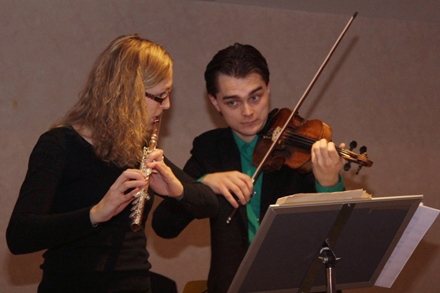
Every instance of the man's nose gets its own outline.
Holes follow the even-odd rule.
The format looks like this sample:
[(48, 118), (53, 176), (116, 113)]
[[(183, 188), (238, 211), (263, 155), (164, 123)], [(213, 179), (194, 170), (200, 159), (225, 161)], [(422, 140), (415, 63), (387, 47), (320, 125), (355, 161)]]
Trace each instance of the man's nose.
[(248, 116), (252, 115), (254, 111), (253, 108), (253, 107), (246, 103), (243, 104), (242, 115), (247, 116)]

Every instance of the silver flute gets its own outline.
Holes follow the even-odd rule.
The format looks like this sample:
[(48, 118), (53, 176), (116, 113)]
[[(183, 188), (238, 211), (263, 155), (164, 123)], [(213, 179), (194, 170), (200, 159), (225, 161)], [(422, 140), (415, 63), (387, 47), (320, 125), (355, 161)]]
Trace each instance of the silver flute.
[(149, 184), (149, 177), (152, 172), (152, 168), (146, 168), (145, 160), (152, 151), (156, 149), (158, 139), (158, 135), (160, 126), (160, 119), (154, 121), (153, 129), (148, 148), (144, 145), (143, 150), (142, 160), (140, 164), (140, 169), (142, 173), (146, 176), (146, 180), (147, 184), (138, 192), (134, 196), (135, 198), (132, 203), (132, 205), (130, 217), (132, 221), (130, 227), (132, 231), (136, 232), (140, 230), (142, 226), (142, 219), (145, 207), (145, 203), (150, 199), (150, 195), (148, 194)]

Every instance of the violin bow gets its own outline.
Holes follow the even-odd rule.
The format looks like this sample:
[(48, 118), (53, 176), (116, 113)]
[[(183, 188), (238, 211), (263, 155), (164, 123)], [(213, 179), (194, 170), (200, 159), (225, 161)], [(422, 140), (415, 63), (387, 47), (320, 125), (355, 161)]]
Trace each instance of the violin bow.
[[(305, 91), (288, 118), (280, 131), (276, 134), (275, 138), (272, 139), (272, 143), (265, 155), (259, 164), (251, 179), (254, 184), (256, 179), (260, 173), (265, 162), (274, 149), (280, 137), (287, 127), (289, 123), (297, 112), (300, 107), (301, 106), (324, 69), (339, 44), (351, 25), (358, 13), (357, 10), (349, 20), (325, 59), (308, 86)], [(229, 224), (237, 211), (238, 208), (235, 208), (229, 217), (227, 218), (226, 223)]]

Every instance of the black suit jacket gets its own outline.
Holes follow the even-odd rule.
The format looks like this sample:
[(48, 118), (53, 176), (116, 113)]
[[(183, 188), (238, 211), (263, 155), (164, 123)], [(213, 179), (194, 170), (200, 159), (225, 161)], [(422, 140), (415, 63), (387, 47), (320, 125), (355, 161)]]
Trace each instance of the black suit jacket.
[[(248, 248), (248, 221), (245, 207), (241, 206), (231, 222), (227, 225), (226, 220), (233, 210), (233, 208), (222, 195), (218, 195), (219, 207), (217, 215), (210, 218), (211, 234), (211, 262), (208, 280), (208, 293), (215, 293), (227, 292), (229, 287)], [(211, 173), (236, 170), (241, 171), (240, 153), (234, 139), (231, 128), (224, 128), (209, 131), (195, 138), (193, 144), (192, 155), (184, 167), (185, 172), (197, 179), (206, 174)], [(278, 171), (264, 173), (262, 186), (260, 219), (262, 219), (269, 205), (274, 204), (279, 197), (301, 192), (316, 192), (313, 173), (301, 174), (285, 166)], [(190, 215), (171, 202), (164, 201), (156, 209), (153, 216), (153, 228), (159, 236), (167, 238), (176, 237), (193, 219)]]

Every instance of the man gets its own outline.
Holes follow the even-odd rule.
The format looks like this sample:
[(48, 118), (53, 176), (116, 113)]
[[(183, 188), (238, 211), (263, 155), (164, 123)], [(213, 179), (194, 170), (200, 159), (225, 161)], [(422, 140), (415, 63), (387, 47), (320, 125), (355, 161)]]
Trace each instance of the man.
[[(208, 283), (208, 292), (214, 293), (227, 291), (269, 205), (275, 203), (277, 198), (301, 192), (321, 192), (342, 191), (344, 187), (340, 173), (344, 163), (338, 154), (333, 143), (321, 140), (314, 144), (311, 151), (311, 159), (313, 171), (303, 174), (284, 165), (279, 171), (261, 173), (253, 183), (251, 177), (257, 168), (252, 163), (252, 156), (258, 138), (274, 114), (269, 112), (270, 86), (268, 65), (265, 59), (258, 50), (251, 46), (236, 44), (218, 52), (209, 63), (205, 72), (206, 85), (209, 98), (216, 109), (222, 115), (229, 127), (209, 131), (195, 138), (193, 144), (192, 155), (184, 167), (184, 171), (210, 187), (219, 196), (219, 211), (215, 217), (210, 218), (212, 255)], [(175, 206), (164, 202), (156, 210), (153, 220), (153, 227), (158, 235), (167, 238), (176, 237), (193, 218)], [(236, 207), (238, 211), (229, 224), (226, 221)]]

